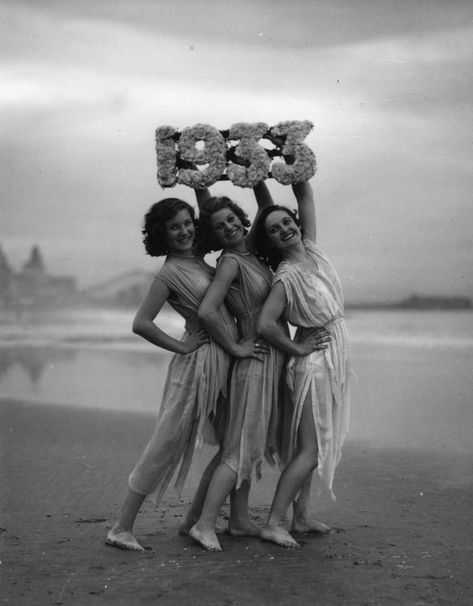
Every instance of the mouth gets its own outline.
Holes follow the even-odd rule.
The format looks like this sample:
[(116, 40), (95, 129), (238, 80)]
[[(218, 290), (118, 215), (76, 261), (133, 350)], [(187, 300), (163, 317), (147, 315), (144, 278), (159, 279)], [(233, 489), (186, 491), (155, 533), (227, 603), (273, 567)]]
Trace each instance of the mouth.
[(285, 233), (282, 237), (281, 235), (281, 241), (286, 242), (290, 240), (297, 235), (296, 234), (295, 232), (290, 232), (286, 234)]
[(234, 229), (226, 233), (225, 236), (227, 239), (231, 239), (240, 232), (239, 231), (237, 228)]
[(192, 239), (192, 235), (187, 235), (189, 236), (179, 238), (178, 241), (181, 243), (185, 243)]

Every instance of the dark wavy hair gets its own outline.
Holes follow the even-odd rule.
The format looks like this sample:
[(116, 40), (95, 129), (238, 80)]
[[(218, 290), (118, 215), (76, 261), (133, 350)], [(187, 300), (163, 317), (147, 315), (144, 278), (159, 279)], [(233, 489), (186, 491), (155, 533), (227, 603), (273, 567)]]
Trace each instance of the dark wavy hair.
[(182, 210), (188, 210), (196, 228), (196, 236), (198, 226), (196, 221), (194, 208), (186, 202), (177, 198), (166, 198), (152, 205), (144, 217), (142, 232), (145, 249), (148, 255), (157, 257), (167, 254), (168, 250), (166, 240), (166, 221), (173, 218), (176, 214)]
[(302, 232), (301, 224), (296, 211), (294, 211), (284, 206), (276, 205), (272, 205), (262, 209), (255, 223), (254, 230), (254, 237), (253, 244), (256, 256), (274, 271), (275, 271), (282, 260), (281, 253), (270, 243), (265, 226), (265, 221), (270, 214), (276, 211), (284, 211), (289, 215)]
[[(218, 240), (211, 226), (210, 219), (212, 214), (220, 210), (227, 208), (231, 210), (239, 219), (245, 228), (250, 227), (251, 223), (248, 218), (247, 214), (234, 202), (226, 196), (212, 197), (208, 199), (200, 206), (199, 223), (200, 234), (199, 243), (199, 250), (204, 253), (221, 250), (222, 246)], [(243, 233), (247, 234), (247, 228)]]

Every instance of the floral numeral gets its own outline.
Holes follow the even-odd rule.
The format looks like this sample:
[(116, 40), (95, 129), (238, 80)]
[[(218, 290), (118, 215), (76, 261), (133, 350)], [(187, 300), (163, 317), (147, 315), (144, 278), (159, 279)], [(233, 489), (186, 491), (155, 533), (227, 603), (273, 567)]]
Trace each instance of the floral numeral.
[(275, 179), (282, 184), (286, 185), (308, 180), (315, 174), (316, 168), (315, 156), (312, 150), (303, 141), (313, 128), (313, 123), (307, 121), (289, 121), (281, 122), (274, 126), (270, 129), (271, 135), (276, 138), (282, 137), (285, 141), (281, 152), (286, 156), (292, 156), (294, 160), (293, 164), (288, 164), (281, 162), (274, 162), (272, 166), (272, 174)]
[(157, 161), (158, 168), (157, 177), (159, 184), (163, 187), (171, 187), (175, 185), (177, 180), (177, 172), (176, 161), (177, 157), (176, 140), (178, 133), (174, 127), (170, 126), (161, 126), (156, 129), (155, 134)]
[(231, 126), (228, 139), (233, 140), (239, 140), (238, 144), (235, 148), (231, 148), (234, 153), (235, 162), (229, 161), (227, 169), (227, 175), (234, 185), (238, 186), (251, 188), (256, 186), (260, 182), (267, 178), (270, 165), (270, 159), (266, 151), (258, 142), (268, 130), (268, 125), (261, 122), (252, 124), (241, 122)]
[[(208, 187), (216, 182), (225, 171), (226, 161), (226, 145), (225, 140), (221, 133), (213, 126), (202, 124), (198, 124), (194, 126), (186, 128), (182, 131), (179, 141), (179, 147), (181, 159), (194, 165), (199, 166), (206, 165), (202, 170), (191, 168), (180, 168), (178, 174), (178, 182), (196, 189), (202, 189)], [(197, 146), (199, 142), (203, 142), (203, 148), (199, 149)]]

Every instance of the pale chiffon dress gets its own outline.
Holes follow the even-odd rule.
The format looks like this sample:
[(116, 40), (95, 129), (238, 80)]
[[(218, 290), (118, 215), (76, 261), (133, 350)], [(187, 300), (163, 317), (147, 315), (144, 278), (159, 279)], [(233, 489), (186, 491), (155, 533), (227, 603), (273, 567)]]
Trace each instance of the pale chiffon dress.
[(314, 328), (325, 327), (332, 336), (328, 348), (305, 356), (293, 356), (289, 359), (287, 369), (287, 383), (292, 397), (293, 413), (290, 429), (288, 461), (293, 457), (297, 449), (297, 434), (304, 402), (309, 398), (312, 406), (318, 445), (318, 474), (334, 499), (332, 487), (335, 469), (341, 458), (342, 447), (349, 428), (351, 364), (347, 330), (343, 315), (343, 295), (339, 277), (324, 252), (310, 240), (303, 240), (305, 249), (313, 264), (313, 270), (308, 270), (305, 265), (282, 262), (274, 275), (273, 284), (281, 282), (285, 290), (286, 305), (283, 317), (296, 328), (295, 341), (303, 342)]
[[(229, 419), (224, 441), (223, 461), (237, 474), (237, 487), (245, 480), (250, 480), (253, 474), (260, 480), (262, 463), (265, 458), (272, 466), (280, 454), (280, 420), (283, 410), (285, 353), (269, 345), (269, 353), (265, 354), (262, 362), (253, 358), (235, 358), (232, 368), (229, 390)], [(236, 318), (240, 339), (247, 339), (257, 336), (256, 327), (257, 318), (270, 291), (272, 276), (271, 270), (263, 264), (251, 253), (240, 253), (232, 251), (224, 251), (218, 261), (220, 263), (227, 258), (233, 259), (238, 265), (238, 276), (230, 288), (225, 301), (228, 308)]]
[[(215, 444), (223, 439), (228, 377), (231, 358), (219, 345), (211, 341), (188, 355), (174, 354), (168, 368), (155, 430), (141, 457), (129, 477), (129, 486), (135, 492), (142, 495), (153, 495), (158, 504), (178, 467), (180, 466), (175, 485), (177, 492), (181, 491), (189, 470), (194, 450), (203, 443)], [(215, 274), (215, 269), (209, 266), (198, 256), (189, 261), (167, 260), (155, 278), (165, 283), (172, 292), (168, 302), (185, 320), (185, 332), (182, 339), (202, 328), (197, 317), (198, 308)], [(232, 339), (237, 340), (235, 321), (223, 304), (219, 310), (221, 320)]]

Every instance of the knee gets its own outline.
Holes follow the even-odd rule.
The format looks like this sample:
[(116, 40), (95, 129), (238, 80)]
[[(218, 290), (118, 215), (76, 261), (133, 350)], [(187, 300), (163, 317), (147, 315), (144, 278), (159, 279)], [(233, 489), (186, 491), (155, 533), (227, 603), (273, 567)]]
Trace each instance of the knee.
[(306, 467), (312, 470), (316, 468), (318, 464), (318, 451), (311, 449), (309, 450), (303, 450), (298, 454), (303, 461)]

